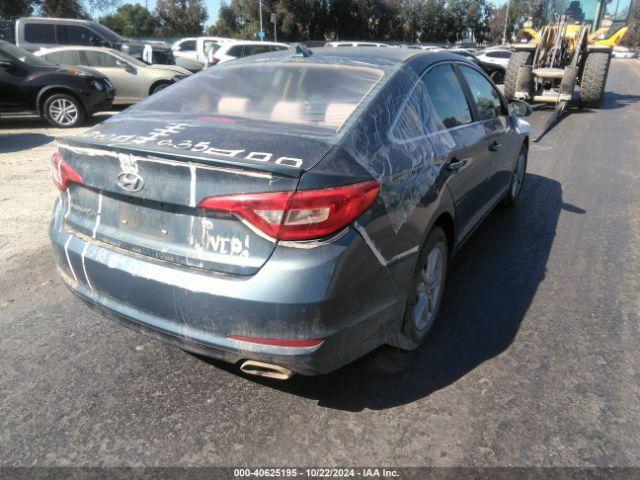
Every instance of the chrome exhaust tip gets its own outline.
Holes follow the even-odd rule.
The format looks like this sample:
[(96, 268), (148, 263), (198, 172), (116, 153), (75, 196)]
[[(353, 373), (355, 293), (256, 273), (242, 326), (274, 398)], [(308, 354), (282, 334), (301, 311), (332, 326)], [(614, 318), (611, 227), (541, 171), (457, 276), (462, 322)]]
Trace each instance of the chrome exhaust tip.
[(258, 376), (280, 380), (287, 380), (293, 376), (293, 371), (287, 368), (277, 365), (259, 361), (251, 360), (246, 360), (241, 364), (240, 369), (243, 373), (250, 375)]

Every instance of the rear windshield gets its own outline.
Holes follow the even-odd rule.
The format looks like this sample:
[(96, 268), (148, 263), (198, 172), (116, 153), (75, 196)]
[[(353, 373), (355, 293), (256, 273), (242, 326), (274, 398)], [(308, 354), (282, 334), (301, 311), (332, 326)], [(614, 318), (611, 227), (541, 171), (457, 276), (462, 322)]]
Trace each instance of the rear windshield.
[(313, 126), (337, 131), (344, 123), (384, 74), (381, 70), (367, 67), (308, 63), (254, 63), (211, 67), (202, 73), (179, 82), (165, 93), (153, 96), (135, 108), (135, 112), (155, 112), (236, 117), (271, 122)]

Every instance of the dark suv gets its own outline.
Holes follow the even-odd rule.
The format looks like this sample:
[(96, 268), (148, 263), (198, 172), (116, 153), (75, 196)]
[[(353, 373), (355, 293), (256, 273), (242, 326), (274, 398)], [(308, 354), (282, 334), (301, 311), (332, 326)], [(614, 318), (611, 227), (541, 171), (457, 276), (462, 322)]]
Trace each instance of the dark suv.
[(15, 27), (15, 41), (18, 46), (32, 52), (38, 49), (63, 45), (98, 46), (116, 49), (150, 64), (176, 64), (171, 48), (162, 42), (145, 42), (128, 39), (122, 37), (108, 28), (94, 21), (73, 19), (51, 18), (25, 17), (18, 20)]
[(116, 91), (106, 76), (88, 69), (64, 68), (50, 63), (8, 42), (0, 41), (0, 113), (29, 111), (35, 112), (44, 117), (54, 126), (65, 128), (78, 126), (84, 118), (97, 111), (110, 109)]

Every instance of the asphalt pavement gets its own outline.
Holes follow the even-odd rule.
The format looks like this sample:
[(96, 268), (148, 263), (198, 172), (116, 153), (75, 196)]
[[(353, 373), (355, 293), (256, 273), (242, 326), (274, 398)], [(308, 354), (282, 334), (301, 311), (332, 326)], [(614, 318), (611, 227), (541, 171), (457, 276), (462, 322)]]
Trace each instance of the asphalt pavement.
[[(46, 234), (53, 194), (47, 166), (56, 132), (37, 120), (0, 120), (0, 245), (7, 249), (0, 272), (0, 466), (192, 466), (378, 465), (400, 466), (639, 466), (640, 458), (640, 61), (613, 61), (602, 110), (572, 111), (538, 144), (532, 144), (521, 204), (514, 210), (497, 209), (476, 232), (452, 264), (440, 319), (426, 344), (414, 353), (399, 352), (385, 347), (332, 374), (320, 377), (300, 377), (281, 383), (245, 377), (232, 366), (209, 361), (135, 334), (95, 314), (72, 296), (57, 278)], [(537, 132), (552, 112), (542, 108), (529, 117)], [(25, 227), (21, 215), (10, 213), (38, 208)], [(7, 187), (24, 184), (14, 195)]]

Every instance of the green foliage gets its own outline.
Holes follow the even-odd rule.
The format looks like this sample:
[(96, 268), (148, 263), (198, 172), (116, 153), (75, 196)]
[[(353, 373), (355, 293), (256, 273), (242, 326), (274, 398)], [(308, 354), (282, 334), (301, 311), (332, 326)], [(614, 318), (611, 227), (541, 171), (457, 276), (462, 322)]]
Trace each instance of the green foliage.
[(33, 11), (36, 3), (32, 0), (2, 0), (0, 3), (0, 18), (10, 18), (30, 15)]
[(158, 25), (155, 29), (155, 34), (163, 37), (200, 35), (203, 31), (204, 23), (208, 16), (207, 11), (201, 0), (158, 0), (156, 6), (155, 14), (158, 20)]
[(149, 36), (154, 33), (154, 29), (158, 26), (158, 22), (148, 9), (138, 4), (126, 4), (118, 8), (115, 13), (101, 18), (100, 23), (120, 34), (127, 37), (142, 36)]
[[(278, 39), (287, 41), (310, 40), (381, 40), (410, 42), (423, 41), (457, 41), (472, 35), (480, 42), (488, 35), (490, 17), (493, 11), (487, 0), (263, 0), (263, 25), (268, 38), (273, 38), (273, 26), (268, 19), (272, 12), (277, 14), (278, 24)], [(258, 10), (258, 0), (230, 0), (230, 3), (223, 3), (220, 8), (218, 21), (209, 30), (210, 34), (240, 38), (255, 38), (259, 29)]]
[(87, 16), (83, 7), (77, 0), (43, 0), (41, 6), (41, 12), (43, 16), (61, 18), (86, 18)]
[(623, 38), (621, 43), (626, 46), (631, 47), (640, 48), (640, 0), (635, 0), (632, 9), (630, 13), (628, 24), (629, 30)]

